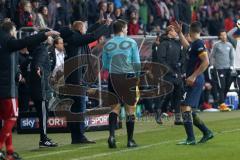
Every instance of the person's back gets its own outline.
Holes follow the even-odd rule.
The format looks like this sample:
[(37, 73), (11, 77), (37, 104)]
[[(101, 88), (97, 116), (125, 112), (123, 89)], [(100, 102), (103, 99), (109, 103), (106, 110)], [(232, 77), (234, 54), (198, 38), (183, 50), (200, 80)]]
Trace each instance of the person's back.
[[(140, 63), (140, 58), (137, 43), (132, 39), (126, 37), (128, 31), (127, 22), (122, 20), (118, 20), (113, 23), (113, 31), (116, 36), (105, 44), (102, 55), (103, 69), (108, 70), (109, 72), (108, 91), (116, 95), (117, 103), (112, 105), (112, 110), (109, 115), (109, 129), (110, 135), (108, 141), (109, 148), (116, 148), (115, 130), (117, 123), (117, 118), (119, 114), (120, 108), (120, 103), (125, 104), (128, 111), (128, 114), (126, 123), (128, 136), (128, 141), (127, 146), (131, 148), (133, 147), (137, 147), (137, 145), (133, 139), (134, 126), (135, 116), (133, 111), (137, 102), (137, 98), (136, 91), (130, 91), (130, 88), (135, 88), (138, 84), (137, 80), (139, 79), (135, 73), (137, 73), (141, 70)], [(130, 81), (127, 81), (129, 77)]]
[(135, 72), (132, 65), (133, 62), (139, 62), (136, 58), (135, 52), (137, 49), (137, 43), (132, 39), (127, 37), (115, 36), (115, 37), (106, 43), (103, 50), (104, 54), (106, 51), (106, 55), (112, 61), (105, 61), (106, 63), (107, 64), (103, 66), (105, 67), (109, 67), (109, 71), (112, 73), (133, 73)]

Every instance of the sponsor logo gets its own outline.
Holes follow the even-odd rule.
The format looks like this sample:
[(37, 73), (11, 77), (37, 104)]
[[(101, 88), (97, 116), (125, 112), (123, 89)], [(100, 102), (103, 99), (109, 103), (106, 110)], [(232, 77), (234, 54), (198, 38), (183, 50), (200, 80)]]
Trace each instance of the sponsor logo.
[(95, 126), (103, 126), (108, 125), (108, 119), (109, 115), (107, 114), (104, 115), (90, 116), (85, 119), (85, 123), (88, 127)]
[(38, 122), (38, 118), (21, 118), (21, 122), (20, 123), (21, 129), (34, 129), (39, 127)]
[[(30, 117), (32, 118), (21, 118), (20, 125), (21, 129), (35, 129), (39, 128), (39, 122), (38, 118)], [(67, 127), (66, 118), (64, 117), (50, 117), (48, 120), (48, 125), (47, 123), (48, 128), (65, 128)]]
[(64, 117), (52, 117), (48, 119), (48, 128), (66, 128), (67, 127), (66, 118)]

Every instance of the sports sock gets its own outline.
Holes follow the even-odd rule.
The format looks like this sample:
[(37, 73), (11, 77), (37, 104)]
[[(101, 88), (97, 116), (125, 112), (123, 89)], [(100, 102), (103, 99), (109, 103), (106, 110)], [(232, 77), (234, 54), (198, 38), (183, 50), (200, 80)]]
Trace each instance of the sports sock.
[(135, 115), (128, 115), (126, 121), (126, 126), (127, 130), (128, 140), (129, 141), (133, 139), (134, 126), (135, 122)]
[(203, 134), (207, 134), (209, 131), (209, 130), (203, 122), (198, 116), (196, 112), (192, 112), (193, 122), (193, 123), (196, 127), (200, 129), (200, 130)]
[(186, 111), (188, 112), (183, 112), (182, 115), (184, 127), (187, 135), (187, 139), (190, 140), (194, 140), (195, 138), (193, 128), (193, 123), (192, 116), (190, 111)]
[(110, 136), (111, 136), (115, 137), (115, 129), (117, 125), (117, 119), (118, 115), (116, 113), (112, 112), (109, 114), (109, 130)]

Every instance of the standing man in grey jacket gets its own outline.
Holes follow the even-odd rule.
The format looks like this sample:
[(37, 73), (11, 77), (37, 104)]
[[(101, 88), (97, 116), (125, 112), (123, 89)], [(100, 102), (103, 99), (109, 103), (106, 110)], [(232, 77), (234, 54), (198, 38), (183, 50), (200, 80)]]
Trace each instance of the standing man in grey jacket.
[(234, 62), (234, 49), (231, 43), (227, 41), (227, 35), (226, 31), (222, 30), (219, 33), (219, 37), (220, 41), (216, 43), (213, 47), (213, 48), (210, 60), (212, 65), (217, 71), (217, 76), (218, 82), (219, 100), (219, 104), (221, 105), (225, 105), (224, 102), (227, 92), (228, 92), (232, 82), (231, 71), (233, 70)]

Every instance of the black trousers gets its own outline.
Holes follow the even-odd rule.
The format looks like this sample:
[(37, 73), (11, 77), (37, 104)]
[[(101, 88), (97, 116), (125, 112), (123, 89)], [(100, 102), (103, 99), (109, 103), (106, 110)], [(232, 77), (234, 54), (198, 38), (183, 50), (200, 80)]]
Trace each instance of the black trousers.
[(219, 96), (219, 102), (220, 104), (225, 102), (226, 95), (230, 88), (232, 81), (233, 83), (233, 78), (231, 76), (231, 70), (229, 69), (219, 69), (217, 70), (219, 82), (218, 88)]
[(19, 98), (18, 96), (19, 103), (19, 107), (20, 105), (19, 110), (21, 112), (25, 112), (29, 110), (29, 102), (30, 98), (29, 87), (28, 88), (27, 84), (20, 84), (19, 87), (18, 91), (19, 93)]
[(30, 91), (31, 97), (34, 103), (37, 113), (37, 115), (39, 119), (39, 125), (40, 135), (40, 139), (43, 140), (46, 138), (47, 138), (47, 130), (48, 112), (48, 103), (50, 92), (49, 86), (48, 83), (48, 77), (49, 75), (47, 71), (42, 67), (41, 66), (41, 71), (42, 73), (40, 78), (39, 76), (34, 68), (32, 68), (30, 75)]
[[(68, 122), (68, 124), (71, 134), (72, 143), (77, 142), (75, 143), (79, 142), (85, 138), (84, 134), (86, 129), (85, 122), (83, 119), (82, 121), (70, 122)], [(86, 109), (86, 97), (85, 96), (81, 97), (69, 97), (75, 101), (71, 107), (71, 112), (74, 113), (85, 113)]]
[(40, 100), (33, 100), (35, 108), (36, 108), (38, 119), (39, 117), (39, 124), (40, 136), (40, 140), (45, 140), (43, 139), (47, 138), (47, 128), (48, 112), (48, 101)]
[(167, 95), (166, 95), (163, 97), (157, 98), (154, 100), (155, 104), (155, 110), (161, 109), (161, 112), (167, 112), (168, 110), (169, 103), (171, 103), (171, 108), (169, 109), (174, 109), (175, 113), (180, 113), (180, 108), (181, 100), (183, 96), (183, 83), (182, 79), (173, 77), (167, 77), (167, 75), (164, 79), (169, 82), (171, 82), (174, 87), (172, 92)]

